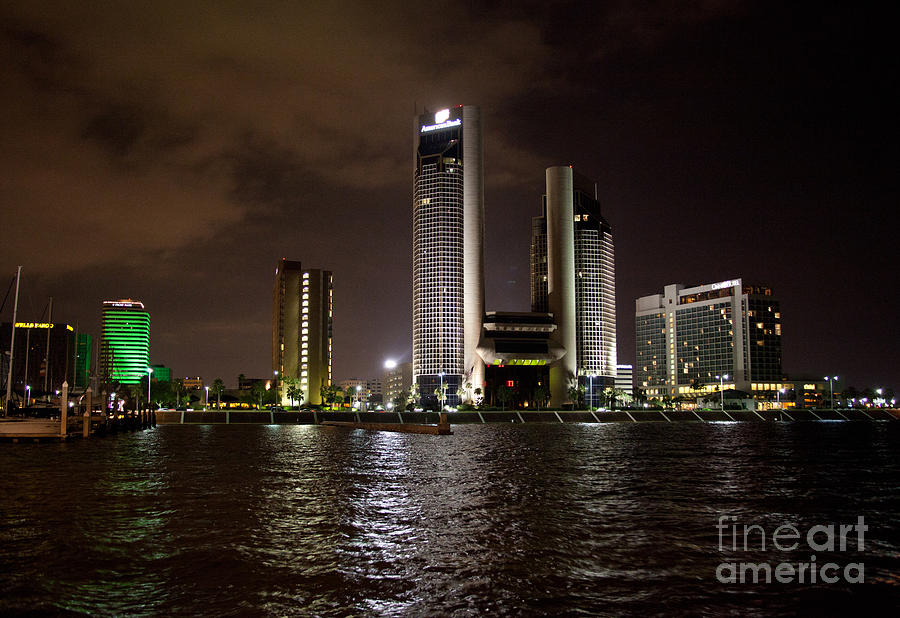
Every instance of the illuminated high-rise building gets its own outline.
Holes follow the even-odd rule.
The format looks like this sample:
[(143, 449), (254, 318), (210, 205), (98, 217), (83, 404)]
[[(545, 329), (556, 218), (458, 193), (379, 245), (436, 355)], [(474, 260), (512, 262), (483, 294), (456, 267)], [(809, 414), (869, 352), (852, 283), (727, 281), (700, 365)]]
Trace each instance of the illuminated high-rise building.
[(273, 376), (278, 382), (279, 393), (283, 404), (291, 401), (285, 386), (285, 378), (294, 379), (303, 394), (299, 401), (312, 404), (322, 404), (321, 388), (332, 384), (333, 352), (333, 277), (330, 271), (315, 269), (304, 269), (299, 261), (282, 259), (276, 268), (273, 296), (272, 349), (272, 362)]
[(636, 299), (636, 347), (635, 384), (650, 397), (694, 395), (699, 392), (730, 388), (749, 392), (777, 390), (783, 377), (781, 363), (781, 315), (778, 301), (769, 287), (744, 284), (739, 278), (730, 280), (690, 287), (679, 284), (665, 285), (663, 293)]
[(142, 302), (129, 299), (123, 299), (112, 301), (104, 301), (102, 308), (102, 332), (100, 350), (99, 367), (101, 379), (106, 383), (137, 384), (148, 374), (150, 342), (150, 316)]
[(484, 223), (482, 131), (480, 108), (461, 105), (433, 113), (424, 113), (415, 119), (413, 206), (413, 378), (422, 396), (432, 400), (434, 391), (443, 385), (448, 403), (456, 403), (458, 389), (471, 385), (465, 398), (471, 398), (471, 392), (484, 384), (484, 363), (477, 351), (484, 313), (483, 249)]
[(543, 216), (532, 218), (531, 289), (533, 312), (552, 312), (558, 327), (554, 337), (566, 353), (550, 367), (551, 405), (561, 405), (567, 398), (568, 387), (576, 381), (593, 400), (590, 405), (598, 406), (603, 387), (615, 385), (617, 358), (616, 344), (615, 277), (615, 257), (611, 226), (602, 215), (596, 186), (586, 178), (574, 172), (571, 166), (559, 166), (546, 169), (546, 193), (543, 197)]

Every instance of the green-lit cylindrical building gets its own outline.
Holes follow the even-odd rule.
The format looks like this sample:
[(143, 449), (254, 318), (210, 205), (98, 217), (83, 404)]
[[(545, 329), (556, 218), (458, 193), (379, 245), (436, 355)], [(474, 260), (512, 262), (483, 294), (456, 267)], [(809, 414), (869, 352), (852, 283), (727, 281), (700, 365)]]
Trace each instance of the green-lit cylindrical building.
[(147, 373), (149, 365), (150, 330), (150, 317), (142, 302), (126, 299), (111, 301), (104, 301), (102, 312), (102, 337), (100, 357), (100, 368), (102, 379), (107, 382), (118, 382), (124, 384), (138, 384)]

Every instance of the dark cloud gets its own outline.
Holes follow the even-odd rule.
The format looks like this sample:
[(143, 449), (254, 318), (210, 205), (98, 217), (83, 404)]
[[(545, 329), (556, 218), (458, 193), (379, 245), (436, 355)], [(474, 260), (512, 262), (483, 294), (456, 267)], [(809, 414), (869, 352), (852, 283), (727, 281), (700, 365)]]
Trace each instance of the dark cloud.
[[(410, 328), (412, 118), (416, 109), (462, 103), (479, 104), (485, 116), (488, 309), (527, 309), (530, 218), (539, 213), (545, 166), (570, 163), (598, 181), (604, 207), (617, 235), (620, 359), (633, 358), (633, 299), (675, 281), (690, 283), (741, 276), (774, 285), (784, 303), (787, 370), (855, 371), (861, 381), (900, 378), (888, 341), (897, 340), (896, 327), (862, 329), (848, 317), (859, 311), (849, 299), (897, 286), (889, 249), (875, 235), (896, 221), (891, 141), (883, 135), (892, 126), (896, 57), (874, 13), (769, 2), (468, 2), (453, 4), (392, 2), (306, 3), (178, 2), (163, 0), (151, 3), (6, 3), (0, 10), (0, 78), (6, 92), (0, 104), (1, 267), (8, 272), (21, 262), (37, 295), (52, 293), (72, 321), (96, 323), (102, 298), (131, 295), (146, 300), (154, 318), (153, 355), (182, 373), (233, 376), (267, 372), (272, 268), (281, 256), (336, 272), (336, 364), (338, 377), (376, 373), (383, 357), (408, 355)], [(870, 303), (863, 313), (877, 325), (882, 305)], [(825, 327), (855, 334), (839, 339), (820, 336)]]

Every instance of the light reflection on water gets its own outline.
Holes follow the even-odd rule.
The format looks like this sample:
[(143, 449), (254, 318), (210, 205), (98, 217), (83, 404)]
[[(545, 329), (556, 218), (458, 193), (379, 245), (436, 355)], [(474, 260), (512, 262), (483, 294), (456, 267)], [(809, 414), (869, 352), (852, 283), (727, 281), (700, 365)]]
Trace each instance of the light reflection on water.
[[(552, 614), (581, 611), (593, 614), (731, 612), (766, 614), (820, 608), (830, 613), (867, 599), (898, 600), (900, 439), (894, 423), (819, 423), (655, 424), (627, 424), (454, 426), (455, 436), (424, 436), (308, 426), (163, 426), (151, 431), (59, 445), (0, 445), (0, 514), (0, 613), (30, 609), (107, 614), (372, 614), (387, 615)], [(861, 513), (871, 525), (872, 547), (864, 556), (872, 585), (849, 587), (722, 586), (715, 581), (715, 566), (725, 558), (718, 551), (715, 524), (720, 514), (739, 515), (744, 522), (806, 525), (853, 521)]]

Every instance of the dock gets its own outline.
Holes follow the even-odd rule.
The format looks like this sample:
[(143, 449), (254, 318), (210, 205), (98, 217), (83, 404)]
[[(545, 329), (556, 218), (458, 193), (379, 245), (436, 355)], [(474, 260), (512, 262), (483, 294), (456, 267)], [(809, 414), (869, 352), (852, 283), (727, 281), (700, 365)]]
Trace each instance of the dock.
[(438, 424), (434, 425), (430, 424), (404, 423), (386, 423), (343, 421), (325, 420), (321, 421), (320, 425), (343, 427), (354, 429), (360, 429), (372, 431), (386, 431), (404, 433), (432, 435), (452, 435), (447, 413), (441, 413)]

